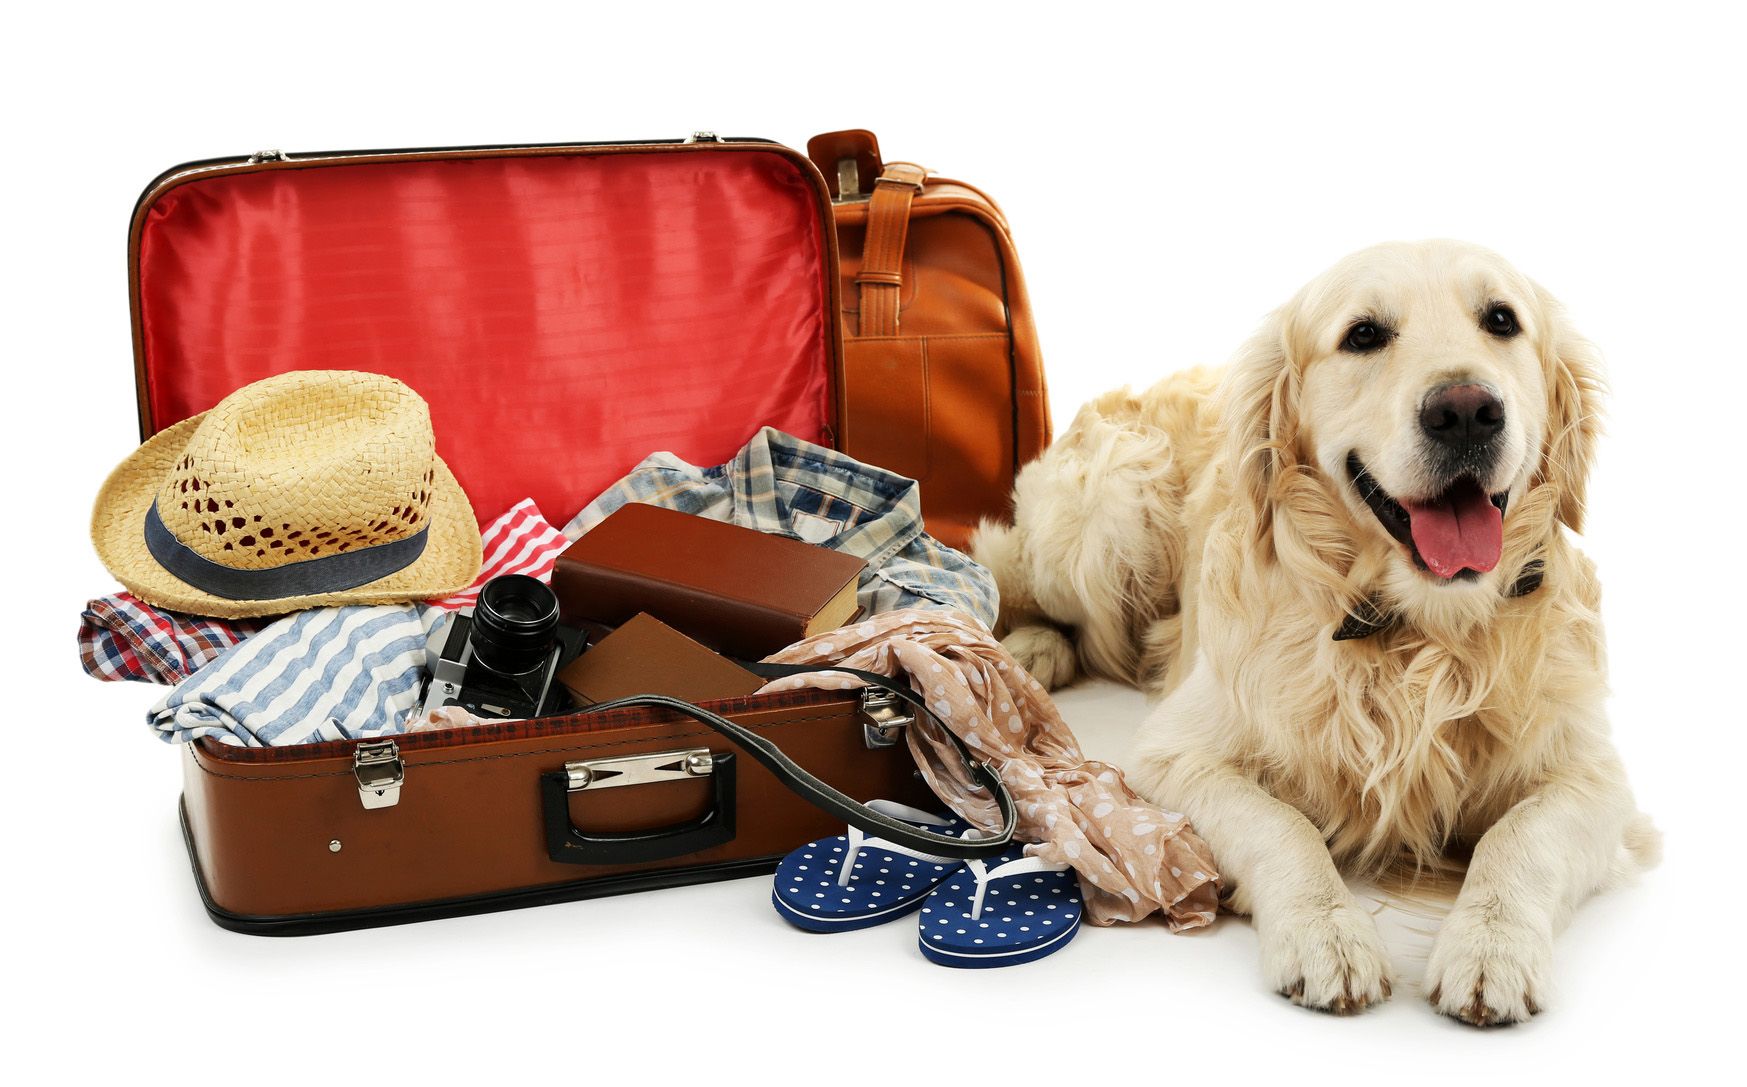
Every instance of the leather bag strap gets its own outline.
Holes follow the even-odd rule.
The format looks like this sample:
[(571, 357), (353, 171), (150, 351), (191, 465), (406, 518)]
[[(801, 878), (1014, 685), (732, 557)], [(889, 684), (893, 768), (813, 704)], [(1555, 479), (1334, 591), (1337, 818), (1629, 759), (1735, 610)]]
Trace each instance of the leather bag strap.
[(873, 188), (866, 220), (866, 234), (860, 268), (855, 278), (859, 292), (859, 336), (895, 336), (898, 330), (903, 258), (912, 201), (923, 189), (927, 170), (913, 163), (893, 162), (885, 165)]
[(926, 831), (882, 813), (828, 785), (793, 761), (775, 743), (713, 712), (683, 700), (663, 695), (637, 695), (598, 704), (591, 711), (637, 706), (660, 708), (678, 713), (715, 730), (759, 762), (786, 787), (815, 806), (870, 834), (922, 852), (961, 859), (987, 859), (1008, 850), (1018, 823), (1015, 800), (993, 767), (976, 759), (967, 746), (930, 711), (923, 699), (908, 687), (877, 673), (845, 668), (769, 664), (737, 661), (740, 666), (769, 679), (814, 672), (835, 672), (850, 675), (891, 692), (934, 721), (941, 734), (949, 740), (973, 782), (992, 796), (1002, 819), (1002, 828), (992, 836), (966, 839)]

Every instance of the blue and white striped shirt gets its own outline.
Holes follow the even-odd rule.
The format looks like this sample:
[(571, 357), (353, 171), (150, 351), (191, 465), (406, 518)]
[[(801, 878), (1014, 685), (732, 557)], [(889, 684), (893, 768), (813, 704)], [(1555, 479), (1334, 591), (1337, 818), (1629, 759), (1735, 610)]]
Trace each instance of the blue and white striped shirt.
[(274, 746), (366, 737), (400, 731), (407, 715), (418, 706), (426, 663), (426, 644), (432, 629), (450, 613), (429, 605), (387, 605), (312, 609), (285, 617), (224, 654), (168, 693), (149, 713), (150, 722), (164, 741), (190, 741), (206, 735), (241, 746)]

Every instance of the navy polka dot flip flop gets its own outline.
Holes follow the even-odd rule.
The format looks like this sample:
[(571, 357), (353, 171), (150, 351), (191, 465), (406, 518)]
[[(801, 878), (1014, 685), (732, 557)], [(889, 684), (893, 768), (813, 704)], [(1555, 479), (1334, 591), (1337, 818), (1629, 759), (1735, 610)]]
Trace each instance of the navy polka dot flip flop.
[[(850, 827), (846, 835), (811, 842), (786, 856), (776, 871), (772, 902), (780, 916), (797, 927), (814, 932), (848, 931), (885, 923), (914, 911), (941, 883), (963, 868), (964, 861), (920, 853)], [(867, 807), (925, 830), (944, 835), (964, 835), (971, 832), (970, 825), (957, 817), (932, 814), (889, 801), (875, 799)]]
[(961, 968), (985, 968), (1018, 965), (1052, 953), (1072, 940), (1081, 923), (1082, 905), (1078, 879), (1072, 869), (1025, 854), (1018, 847), (985, 863), (972, 860), (928, 896), (919, 916), (918, 943), (923, 955), (939, 965)]

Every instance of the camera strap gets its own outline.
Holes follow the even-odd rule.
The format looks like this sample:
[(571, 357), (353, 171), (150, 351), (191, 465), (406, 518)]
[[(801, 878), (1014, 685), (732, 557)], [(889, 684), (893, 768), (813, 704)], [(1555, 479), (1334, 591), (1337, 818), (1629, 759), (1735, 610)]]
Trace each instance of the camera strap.
[(663, 695), (636, 695), (591, 706), (589, 712), (627, 707), (665, 708), (713, 729), (747, 753), (794, 793), (864, 832), (922, 852), (959, 859), (988, 859), (1009, 849), (1017, 824), (1017, 808), (1012, 796), (993, 766), (976, 758), (963, 741), (928, 708), (924, 699), (910, 688), (878, 673), (839, 667), (770, 664), (736, 661), (739, 666), (765, 678), (782, 678), (805, 673), (832, 672), (850, 675), (886, 690), (909, 704), (919, 716), (926, 716), (955, 751), (973, 783), (992, 797), (1003, 821), (1000, 830), (987, 837), (969, 839), (932, 833), (891, 817), (835, 789), (794, 762), (772, 741), (711, 711), (684, 700)]

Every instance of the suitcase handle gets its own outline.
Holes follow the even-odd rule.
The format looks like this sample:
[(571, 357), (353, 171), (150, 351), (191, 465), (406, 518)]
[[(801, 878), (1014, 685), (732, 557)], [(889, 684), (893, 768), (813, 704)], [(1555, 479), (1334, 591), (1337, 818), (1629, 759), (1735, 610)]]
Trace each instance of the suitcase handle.
[[(703, 754), (714, 792), (710, 810), (694, 821), (644, 831), (622, 832), (585, 832), (571, 821), (568, 800), (574, 779), (569, 769), (541, 775), (542, 800), (548, 856), (555, 862), (585, 865), (642, 863), (683, 856), (732, 841), (736, 832), (736, 762), (732, 752), (715, 755)], [(674, 751), (663, 756), (682, 763), (687, 753)]]
[[(1016, 802), (994, 768), (976, 759), (961, 739), (937, 719), (920, 695), (880, 674), (856, 669), (736, 662), (756, 674), (773, 678), (816, 672), (836, 672), (851, 675), (896, 694), (929, 719), (954, 748), (974, 786), (991, 794), (1002, 820), (1002, 828), (992, 836), (968, 839), (928, 832), (879, 812), (835, 789), (794, 762), (775, 743), (711, 711), (666, 695), (638, 695), (596, 704), (591, 711), (638, 707), (666, 709), (697, 721), (718, 732), (769, 770), (782, 784), (813, 805), (870, 834), (922, 852), (959, 859), (986, 859), (1004, 852), (1012, 842), (1018, 819)], [(716, 779), (716, 799), (712, 811), (696, 822), (651, 831), (626, 834), (586, 834), (571, 823), (568, 808), (568, 775), (562, 771), (542, 775), (542, 790), (549, 856), (556, 862), (584, 864), (618, 864), (670, 858), (731, 840), (734, 834), (732, 755), (717, 755), (713, 763), (729, 762), (728, 775)]]

